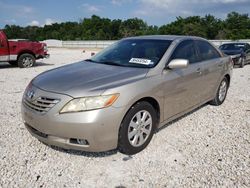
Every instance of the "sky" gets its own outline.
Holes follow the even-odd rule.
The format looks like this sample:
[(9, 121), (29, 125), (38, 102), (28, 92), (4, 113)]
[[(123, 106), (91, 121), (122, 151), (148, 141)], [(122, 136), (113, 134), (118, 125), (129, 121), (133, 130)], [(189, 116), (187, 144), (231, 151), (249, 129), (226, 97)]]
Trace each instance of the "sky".
[(94, 14), (103, 17), (113, 19), (125, 19), (137, 17), (142, 19), (150, 25), (158, 25), (158, 26), (169, 23), (174, 20), (179, 16), (185, 17), (197, 15), (202, 16), (210, 14), (222, 19), (226, 18), (227, 14), (233, 11), (250, 14), (250, 0), (0, 0), (0, 28), (3, 28), (7, 24), (13, 24), (23, 26), (31, 25), (36, 26), (40, 26), (49, 25), (56, 22), (74, 21), (78, 21), (83, 18), (87, 18)]

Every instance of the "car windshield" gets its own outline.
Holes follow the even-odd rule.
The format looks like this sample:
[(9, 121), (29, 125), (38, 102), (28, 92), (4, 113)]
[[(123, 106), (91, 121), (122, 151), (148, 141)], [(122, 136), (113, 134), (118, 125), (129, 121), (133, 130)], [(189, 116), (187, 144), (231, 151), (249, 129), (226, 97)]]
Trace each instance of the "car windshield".
[(86, 60), (96, 63), (99, 63), (120, 66), (133, 67), (150, 68), (156, 66), (170, 45), (172, 41), (168, 40), (163, 40), (141, 39), (125, 39), (127, 40), (122, 40), (115, 43), (97, 54), (90, 59)]
[(233, 43), (229, 44), (225, 44), (220, 47), (221, 50), (242, 50), (243, 49), (244, 50), (245, 45), (244, 44), (236, 43)]

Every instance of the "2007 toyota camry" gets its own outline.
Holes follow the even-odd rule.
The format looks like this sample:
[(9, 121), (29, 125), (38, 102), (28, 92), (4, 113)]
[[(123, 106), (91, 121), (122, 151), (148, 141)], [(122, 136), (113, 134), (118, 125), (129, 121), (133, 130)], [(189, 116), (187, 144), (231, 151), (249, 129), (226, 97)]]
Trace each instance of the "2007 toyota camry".
[(230, 57), (224, 57), (221, 52), (206, 40), (198, 37), (178, 36), (143, 36), (123, 39), (119, 41), (87, 60), (47, 71), (34, 78), (28, 86), (23, 96), (22, 105), (22, 116), (26, 126), (30, 133), (41, 141), (50, 145), (55, 145), (63, 148), (98, 152), (117, 148), (121, 152), (127, 154), (136, 154), (145, 148), (149, 143), (156, 129), (194, 109), (203, 104), (208, 102), (214, 105), (219, 105), (224, 102), (231, 79), (232, 63)]

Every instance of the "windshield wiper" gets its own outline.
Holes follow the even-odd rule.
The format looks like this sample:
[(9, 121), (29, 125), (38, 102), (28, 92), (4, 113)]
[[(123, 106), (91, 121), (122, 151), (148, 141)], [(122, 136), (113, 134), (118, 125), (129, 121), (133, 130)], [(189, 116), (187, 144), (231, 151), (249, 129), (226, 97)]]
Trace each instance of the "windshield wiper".
[(91, 59), (85, 59), (84, 61), (94, 62), (95, 63), (100, 63)]
[(90, 59), (87, 59), (84, 61), (87, 61), (95, 63), (104, 64), (108, 65), (121, 66), (127, 66), (122, 64), (121, 64), (111, 61), (99, 61), (101, 62)]
[(122, 64), (121, 64), (111, 61), (102, 61), (104, 62), (100, 62), (100, 63), (109, 65), (120, 66), (126, 66)]

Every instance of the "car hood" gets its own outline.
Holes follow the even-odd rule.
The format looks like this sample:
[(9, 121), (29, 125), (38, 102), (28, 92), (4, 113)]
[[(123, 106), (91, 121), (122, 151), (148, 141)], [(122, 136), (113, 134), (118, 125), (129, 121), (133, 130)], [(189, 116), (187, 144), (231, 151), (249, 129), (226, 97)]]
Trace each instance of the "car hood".
[(242, 52), (242, 50), (222, 50), (223, 53), (227, 55), (235, 55), (243, 53)]
[(87, 96), (100, 95), (106, 90), (110, 88), (118, 87), (122, 85), (142, 79), (147, 75), (148, 69), (146, 68), (123, 67), (119, 66), (107, 65), (84, 61), (68, 65), (47, 71), (39, 75), (33, 80), (32, 84), (41, 89), (46, 91), (64, 94), (74, 97), (80, 97)]

